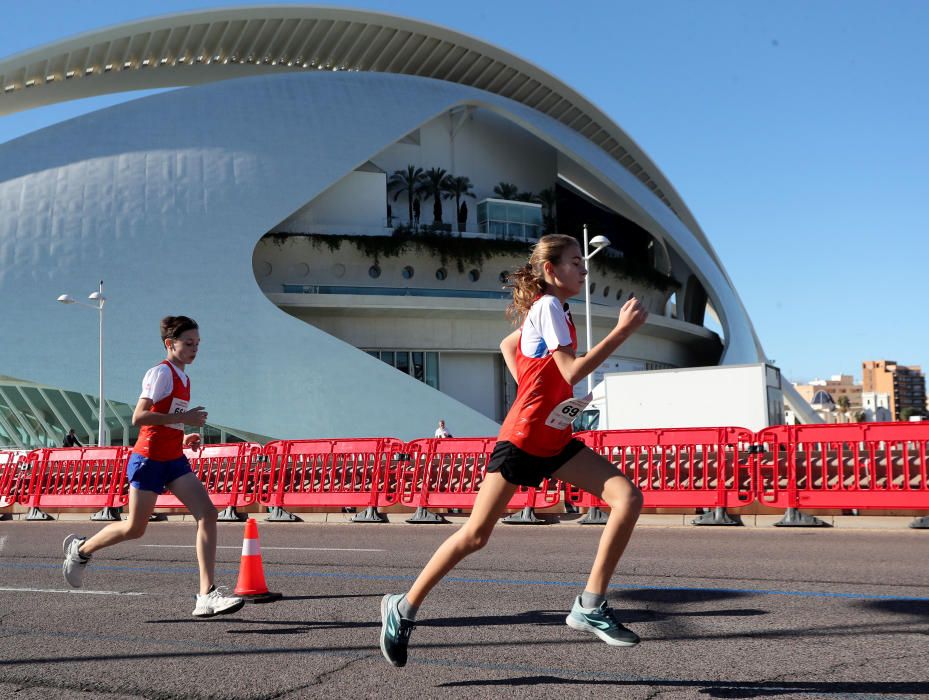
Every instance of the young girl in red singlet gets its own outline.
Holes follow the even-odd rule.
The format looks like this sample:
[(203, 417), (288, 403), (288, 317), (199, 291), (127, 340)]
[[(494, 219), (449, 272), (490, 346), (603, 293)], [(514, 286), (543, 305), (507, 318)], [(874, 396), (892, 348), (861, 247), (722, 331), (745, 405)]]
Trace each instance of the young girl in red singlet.
[(548, 476), (570, 483), (605, 500), (611, 509), (584, 592), (577, 596), (565, 622), (572, 628), (593, 634), (612, 646), (633, 646), (640, 638), (620, 624), (605, 597), (607, 586), (635, 526), (642, 504), (642, 493), (611, 463), (571, 437), (571, 419), (588, 400), (573, 398), (573, 387), (606, 360), (646, 320), (647, 314), (640, 301), (632, 298), (623, 305), (613, 330), (583, 357), (576, 357), (577, 335), (566, 302), (581, 291), (587, 272), (577, 240), (567, 235), (545, 235), (534, 248), (528, 264), (508, 277), (514, 300), (508, 311), (523, 322), (521, 328), (505, 338), (500, 345), (506, 365), (518, 384), (517, 397), (504, 422), (469, 520), (440, 546), (407, 593), (383, 596), (381, 607), (381, 650), (386, 659), (395, 666), (406, 665), (408, 642), (416, 612), (434, 586), (463, 558), (483, 547), (518, 486), (537, 486)]
[(161, 335), (167, 358), (145, 374), (142, 391), (132, 418), (133, 425), (141, 425), (140, 433), (127, 465), (127, 479), (130, 483), (128, 520), (110, 524), (89, 539), (70, 534), (63, 542), (65, 557), (62, 569), (66, 580), (72, 587), (81, 587), (84, 572), (92, 554), (98, 550), (143, 535), (159, 495), (168, 489), (179, 498), (198, 523), (196, 546), (200, 583), (193, 616), (204, 617), (235, 612), (243, 606), (245, 600), (227, 594), (214, 586), (217, 511), (203, 485), (192, 471), (183, 448), (199, 449), (200, 437), (197, 433), (184, 434), (185, 425), (200, 427), (205, 423), (208, 414), (201, 405), (190, 409), (190, 382), (184, 370), (196, 358), (200, 340), (197, 322), (185, 316), (168, 316), (161, 320)]

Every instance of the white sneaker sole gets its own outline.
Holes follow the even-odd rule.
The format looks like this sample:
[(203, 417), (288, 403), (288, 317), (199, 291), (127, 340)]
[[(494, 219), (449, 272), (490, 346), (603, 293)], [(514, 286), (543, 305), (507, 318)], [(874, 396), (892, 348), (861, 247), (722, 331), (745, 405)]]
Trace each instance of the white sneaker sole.
[(70, 534), (64, 538), (63, 545), (63, 550), (65, 557), (65, 559), (62, 564), (62, 574), (67, 584), (74, 588), (82, 588), (82, 574), (81, 574), (77, 584), (68, 579), (67, 570), (67, 566), (69, 559), (69, 551), (71, 543), (75, 540), (80, 538), (74, 534)]
[(226, 608), (209, 612), (202, 612), (198, 613), (196, 610), (191, 614), (195, 617), (200, 618), (209, 618), (221, 615), (231, 614), (240, 611), (245, 604), (245, 599), (239, 599), (238, 602)]
[(636, 646), (639, 642), (630, 642), (616, 639), (608, 635), (604, 632), (583, 622), (578, 621), (569, 615), (566, 619), (566, 625), (578, 631), (590, 633), (596, 636), (609, 645), (613, 646), (628, 647)]
[(396, 665), (389, 657), (385, 647), (386, 625), (388, 610), (389, 599), (392, 595), (388, 594), (383, 597), (381, 603), (381, 630), (379, 638), (380, 648), (384, 657), (391, 665)]

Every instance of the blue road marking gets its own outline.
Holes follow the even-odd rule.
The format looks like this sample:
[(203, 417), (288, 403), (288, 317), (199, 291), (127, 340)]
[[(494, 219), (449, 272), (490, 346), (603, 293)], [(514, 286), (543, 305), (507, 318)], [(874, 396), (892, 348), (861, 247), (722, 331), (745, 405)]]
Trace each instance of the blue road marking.
[[(774, 589), (730, 588), (723, 587), (638, 585), (633, 584), (610, 584), (609, 590), (639, 590), (685, 592), (704, 592), (749, 595), (762, 595), (836, 599), (929, 602), (929, 597), (818, 591), (794, 591)], [(336, 572), (296, 571), (282, 571), (276, 570), (273, 577), (310, 578), (326, 578), (348, 580), (379, 581), (412, 581), (416, 577), (411, 575), (363, 574)], [(540, 579), (510, 579), (449, 576), (442, 580), (447, 582), (503, 585), (514, 586), (546, 586), (582, 589), (585, 583), (573, 581), (556, 581)], [(93, 569), (103, 571), (156, 573), (161, 574), (197, 573), (198, 569), (194, 567), (165, 567), (100, 565), (94, 564)], [(60, 570), (60, 564), (34, 564), (0, 561), (0, 569), (37, 569)], [(236, 576), (239, 569), (217, 569), (218, 574)]]

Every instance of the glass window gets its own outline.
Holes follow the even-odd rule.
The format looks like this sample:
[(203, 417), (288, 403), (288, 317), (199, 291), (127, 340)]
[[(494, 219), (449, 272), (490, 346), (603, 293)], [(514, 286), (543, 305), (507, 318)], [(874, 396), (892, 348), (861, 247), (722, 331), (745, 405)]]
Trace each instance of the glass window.
[(391, 366), (395, 366), (395, 354), (392, 350), (387, 352), (380, 352), (380, 359)]
[(410, 374), (410, 368), (409, 353), (405, 351), (398, 351), (395, 355), (395, 367), (400, 371), (407, 374)]
[(480, 273), (477, 269), (473, 269), (468, 273), (468, 277), (471, 282), (477, 282), (480, 278)]
[(411, 266), (405, 266), (402, 271), (402, 275), (404, 279), (411, 279), (414, 275), (414, 268)]
[(380, 268), (376, 264), (370, 267), (368, 272), (369, 276), (376, 279), (380, 276), (381, 272)]
[(415, 379), (421, 381), (425, 381), (424, 352), (411, 352), (412, 360), (412, 373)]
[(370, 351), (370, 350), (366, 353), (377, 359), (379, 359), (379, 352), (377, 351)]
[(503, 203), (490, 202), (488, 205), (488, 218), (495, 220), (506, 220), (507, 216), (507, 205)]
[(447, 279), (447, 270), (444, 268), (438, 268), (435, 273), (436, 279), (441, 281)]
[(438, 378), (439, 374), (438, 363), (438, 353), (428, 352), (425, 355), (425, 383), (435, 389), (439, 389), (439, 385)]
[(520, 223), (507, 223), (507, 236), (510, 238), (519, 239), (523, 239), (523, 225)]

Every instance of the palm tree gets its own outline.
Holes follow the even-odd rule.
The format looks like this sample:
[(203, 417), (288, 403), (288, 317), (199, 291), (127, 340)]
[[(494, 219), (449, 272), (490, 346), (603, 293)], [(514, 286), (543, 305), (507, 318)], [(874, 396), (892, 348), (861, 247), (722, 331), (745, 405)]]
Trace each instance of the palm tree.
[(458, 221), (458, 231), (460, 234), (466, 225), (461, 216), (461, 198), (467, 196), (467, 197), (476, 198), (473, 190), (473, 186), (469, 178), (465, 176), (454, 176), (448, 175), (443, 183), (444, 191), (444, 198), (449, 199), (455, 198), (455, 205), (456, 217)]
[(837, 398), (836, 404), (837, 408), (841, 411), (847, 422), (848, 420), (848, 413), (850, 405), (849, 399), (847, 395), (842, 395)]
[(494, 187), (493, 193), (497, 198), (505, 200), (515, 200), (519, 192), (519, 188), (515, 184), (503, 182), (502, 181)]
[(555, 212), (557, 196), (556, 189), (553, 185), (552, 187), (541, 190), (538, 196), (538, 201), (542, 204), (543, 210), (543, 226), (545, 234), (556, 233), (557, 227), (556, 210)]
[(424, 176), (422, 168), (412, 165), (408, 165), (406, 170), (396, 170), (389, 178), (387, 184), (388, 191), (394, 191), (393, 201), (396, 201), (401, 194), (406, 194), (408, 202), (409, 223), (412, 227), (414, 218), (413, 213), (413, 201), (415, 196), (418, 191)]
[(531, 203), (539, 203), (538, 198), (534, 193), (527, 191), (523, 191), (525, 192), (520, 192), (513, 198), (517, 201)]
[(424, 199), (432, 198), (433, 202), (433, 208), (434, 224), (442, 224), (442, 204), (441, 202), (444, 189), (444, 182), (448, 174), (446, 170), (441, 168), (431, 168), (423, 173), (423, 177), (418, 188), (418, 193), (422, 195)]

